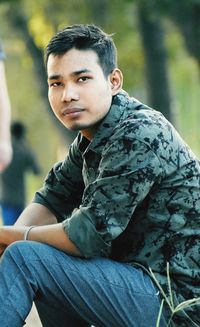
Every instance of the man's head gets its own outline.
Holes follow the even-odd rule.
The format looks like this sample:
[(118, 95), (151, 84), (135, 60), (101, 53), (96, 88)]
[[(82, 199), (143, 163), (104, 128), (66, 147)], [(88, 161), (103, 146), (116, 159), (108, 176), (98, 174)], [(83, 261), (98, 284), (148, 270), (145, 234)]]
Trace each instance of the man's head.
[(46, 49), (46, 62), (49, 90), (48, 96), (53, 111), (56, 116), (62, 123), (66, 127), (71, 130), (80, 130), (83, 135), (89, 139), (93, 137), (100, 123), (109, 111), (112, 101), (112, 97), (121, 91), (122, 81), (122, 73), (116, 66), (116, 49), (111, 38), (98, 28), (92, 25), (75, 25), (66, 28), (55, 35), (50, 41)]
[(94, 25), (89, 25), (78, 24), (69, 26), (58, 32), (50, 41), (46, 48), (45, 57), (45, 62), (47, 66), (47, 64), (49, 55), (62, 55), (74, 48), (80, 50), (92, 50), (96, 53), (98, 57), (99, 63), (106, 77), (117, 67), (117, 51), (114, 43), (111, 36), (102, 31), (100, 28)]

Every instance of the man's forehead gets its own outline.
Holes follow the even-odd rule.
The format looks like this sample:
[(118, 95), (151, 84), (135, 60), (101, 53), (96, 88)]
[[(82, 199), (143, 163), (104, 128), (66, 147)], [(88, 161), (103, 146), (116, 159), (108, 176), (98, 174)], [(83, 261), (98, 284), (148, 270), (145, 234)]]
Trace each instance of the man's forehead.
[(59, 76), (64, 69), (66, 73), (77, 75), (84, 72), (86, 73), (93, 72), (97, 69), (97, 65), (98, 66), (100, 67), (97, 54), (94, 51), (90, 50), (81, 50), (73, 49), (61, 55), (58, 55), (50, 54), (47, 63), (47, 69), (48, 75), (57, 74)]
[(87, 50), (81, 50), (73, 48), (62, 54), (51, 54), (49, 55), (47, 64), (57, 61), (66, 61), (64, 60), (71, 61), (75, 61), (80, 62), (85, 61), (89, 63), (91, 60), (95, 62), (98, 62), (98, 57), (97, 53), (93, 50), (85, 49)]

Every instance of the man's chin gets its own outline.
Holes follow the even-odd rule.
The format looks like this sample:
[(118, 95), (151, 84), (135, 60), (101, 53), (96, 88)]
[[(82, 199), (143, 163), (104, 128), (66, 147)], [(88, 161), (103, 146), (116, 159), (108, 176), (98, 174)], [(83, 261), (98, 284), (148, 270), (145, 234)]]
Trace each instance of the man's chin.
[(61, 121), (61, 122), (64, 126), (65, 128), (71, 131), (78, 131), (82, 128), (80, 126), (75, 124), (73, 125), (66, 124), (66, 123)]

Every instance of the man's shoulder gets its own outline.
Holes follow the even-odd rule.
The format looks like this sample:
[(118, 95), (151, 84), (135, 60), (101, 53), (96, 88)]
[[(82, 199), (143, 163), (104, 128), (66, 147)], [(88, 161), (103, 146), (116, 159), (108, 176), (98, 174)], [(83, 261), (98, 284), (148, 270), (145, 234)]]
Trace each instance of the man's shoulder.
[(161, 137), (166, 138), (170, 138), (172, 133), (175, 133), (175, 129), (170, 123), (163, 115), (162, 113), (151, 108), (141, 103), (137, 104), (131, 101), (125, 109), (124, 108), (124, 113), (121, 118), (118, 125), (115, 129), (115, 133), (122, 137), (134, 139), (140, 139), (141, 141), (147, 139), (153, 140), (153, 139)]

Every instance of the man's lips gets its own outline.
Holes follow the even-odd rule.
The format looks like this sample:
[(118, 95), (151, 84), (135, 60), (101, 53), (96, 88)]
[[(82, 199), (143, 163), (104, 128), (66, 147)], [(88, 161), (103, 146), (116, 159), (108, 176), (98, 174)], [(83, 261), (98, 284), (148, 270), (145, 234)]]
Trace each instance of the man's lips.
[(62, 111), (62, 116), (70, 115), (77, 114), (85, 110), (82, 108), (68, 108)]

